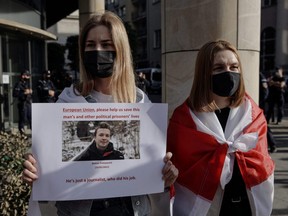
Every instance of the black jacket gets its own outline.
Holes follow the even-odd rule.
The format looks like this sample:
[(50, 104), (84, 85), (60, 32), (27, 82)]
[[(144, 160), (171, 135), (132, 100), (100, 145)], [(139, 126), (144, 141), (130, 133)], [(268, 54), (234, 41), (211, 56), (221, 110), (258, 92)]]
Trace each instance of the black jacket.
[(39, 102), (42, 102), (51, 103), (55, 102), (56, 98), (49, 95), (49, 90), (51, 90), (55, 91), (56, 89), (52, 81), (50, 80), (45, 80), (43, 79), (38, 81), (37, 91)]
[(102, 152), (97, 149), (95, 141), (93, 141), (83, 152), (74, 159), (74, 161), (80, 161), (99, 160), (119, 160), (124, 159), (124, 155), (119, 151), (115, 150), (112, 143), (110, 141), (106, 149)]
[(29, 94), (28, 95), (24, 93), (26, 89), (30, 89), (30, 85), (29, 81), (26, 81), (21, 79), (14, 85), (13, 90), (13, 97), (18, 98), (18, 102), (21, 103), (27, 102), (31, 103), (32, 101), (32, 96), (33, 95)]

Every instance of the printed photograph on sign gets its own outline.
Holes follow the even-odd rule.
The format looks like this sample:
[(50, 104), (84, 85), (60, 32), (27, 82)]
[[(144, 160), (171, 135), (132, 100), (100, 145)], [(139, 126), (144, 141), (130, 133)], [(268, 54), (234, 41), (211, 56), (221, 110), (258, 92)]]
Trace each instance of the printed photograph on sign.
[(140, 139), (139, 135), (140, 133), (140, 120), (131, 120), (129, 121), (62, 121), (62, 162), (73, 161), (82, 161), (105, 160), (140, 159), (140, 149), (139, 145)]

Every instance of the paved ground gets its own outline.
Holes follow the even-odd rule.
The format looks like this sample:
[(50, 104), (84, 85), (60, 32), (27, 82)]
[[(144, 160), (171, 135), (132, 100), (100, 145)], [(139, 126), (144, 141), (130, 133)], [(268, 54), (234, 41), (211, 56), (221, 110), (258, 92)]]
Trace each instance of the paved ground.
[(288, 216), (288, 113), (285, 111), (285, 117), (283, 121), (278, 125), (271, 123), (269, 125), (272, 131), (278, 147), (276, 153), (272, 153), (271, 156), (275, 162), (276, 166), (275, 173), (275, 187), (274, 202), (272, 216)]

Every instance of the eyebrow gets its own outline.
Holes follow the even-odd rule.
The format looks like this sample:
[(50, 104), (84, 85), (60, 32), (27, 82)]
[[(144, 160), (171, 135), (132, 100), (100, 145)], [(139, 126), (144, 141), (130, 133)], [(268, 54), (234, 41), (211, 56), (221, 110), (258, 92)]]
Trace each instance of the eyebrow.
[[(100, 42), (113, 42), (113, 40), (111, 39), (104, 39), (100, 40)], [(88, 42), (95, 42), (95, 41), (91, 39), (92, 40), (86, 40), (86, 44)]]
[[(213, 67), (217, 66), (221, 66), (226, 64), (224, 62), (220, 62), (218, 63), (213, 64)], [(230, 65), (236, 66), (234, 65), (239, 65), (239, 62), (235, 62)]]

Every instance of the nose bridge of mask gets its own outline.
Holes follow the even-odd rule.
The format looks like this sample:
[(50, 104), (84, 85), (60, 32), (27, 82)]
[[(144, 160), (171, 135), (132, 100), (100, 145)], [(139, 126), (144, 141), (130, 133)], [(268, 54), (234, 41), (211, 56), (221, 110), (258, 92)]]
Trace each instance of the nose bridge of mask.
[(97, 53), (96, 52), (97, 58), (97, 63), (101, 64), (112, 63), (114, 62), (115, 55), (115, 51), (96, 51)]
[(233, 80), (234, 78), (234, 74), (237, 72), (229, 71), (224, 71), (216, 74), (212, 74), (212, 76), (218, 77), (221, 78), (219, 77), (224, 77), (224, 76), (228, 78), (229, 76), (230, 80)]
[(109, 63), (109, 64), (113, 63), (116, 55), (116, 52), (114, 51), (102, 51), (94, 50), (92, 51), (85, 51), (84, 55), (84, 59), (86, 63), (103, 64)]

